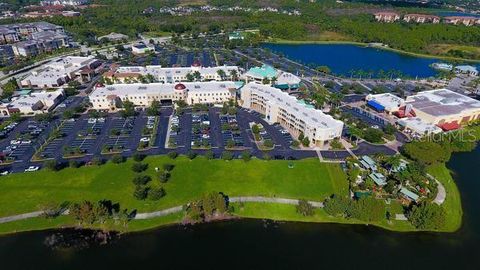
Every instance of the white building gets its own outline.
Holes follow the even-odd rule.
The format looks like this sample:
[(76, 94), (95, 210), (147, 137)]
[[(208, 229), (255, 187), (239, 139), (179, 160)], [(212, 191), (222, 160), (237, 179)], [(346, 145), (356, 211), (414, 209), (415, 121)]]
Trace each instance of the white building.
[[(405, 100), (390, 93), (384, 93), (380, 94), (370, 94), (366, 96), (367, 104), (375, 108), (375, 109), (382, 108), (386, 112), (390, 114), (391, 114), (397, 111), (405, 104)], [(381, 105), (379, 106), (375, 106), (376, 104)]]
[(465, 74), (471, 76), (478, 76), (479, 73), (476, 67), (468, 65), (461, 65), (454, 67), (454, 71), (458, 74)]
[(182, 100), (190, 105), (200, 103), (206, 104), (223, 103), (235, 98), (237, 86), (234, 82), (229, 81), (221, 82), (197, 82), (172, 84), (156, 83), (142, 84), (138, 83), (132, 84), (118, 84), (102, 86), (97, 86), (89, 96), (90, 101), (93, 105), (93, 109), (100, 110), (115, 110), (121, 107), (121, 103), (128, 100), (136, 106), (143, 107), (149, 106), (153, 100), (169, 103), (176, 101)]
[(397, 123), (401, 126), (405, 128), (405, 132), (420, 137), (425, 136), (423, 135), (437, 134), (442, 132), (442, 129), (435, 125), (428, 123), (426, 123), (419, 118), (415, 117), (410, 117), (412, 118), (404, 118), (397, 121)]
[[(232, 75), (236, 74), (237, 77), (240, 73), (238, 66), (229, 66), (203, 67), (199, 64), (195, 64), (190, 67), (178, 67), (164, 68), (159, 65), (145, 66), (147, 67), (139, 66), (133, 66), (119, 67), (104, 74), (104, 77), (109, 79), (117, 83), (121, 83), (130, 80), (136, 80), (141, 76), (152, 75), (156, 81), (166, 83), (185, 82), (189, 81), (189, 77), (191, 76), (195, 77), (195, 75), (199, 76), (199, 81), (214, 81), (235, 80)], [(220, 76), (221, 72), (224, 77)], [(197, 78), (193, 79), (197, 81)]]
[(154, 52), (155, 50), (155, 48), (153, 46), (144, 44), (145, 43), (140, 43), (132, 45), (131, 50), (132, 48), (132, 53), (135, 54), (139, 55), (140, 54), (145, 54), (150, 52)]
[(252, 67), (243, 75), (247, 83), (252, 81), (262, 83), (266, 83), (283, 90), (290, 89), (295, 89), (299, 88), (301, 80), (298, 76), (290, 73), (275, 69), (274, 67), (267, 65), (263, 65), (259, 67)]
[(86, 57), (68, 56), (46, 64), (40, 68), (31, 72), (27, 77), (20, 82), (23, 87), (44, 88), (52, 88), (59, 87), (72, 80), (78, 80), (81, 82), (86, 82), (90, 80), (93, 75), (97, 72), (96, 69), (102, 65), (100, 61), (92, 57)]
[(414, 114), (426, 123), (437, 125), (446, 131), (459, 128), (463, 124), (480, 119), (480, 101), (447, 89), (438, 89), (428, 91), (420, 92), (415, 95), (406, 98), (406, 104), (412, 108), (413, 108)]
[(301, 134), (310, 139), (312, 144), (318, 146), (323, 146), (325, 143), (341, 136), (343, 126), (343, 122), (335, 119), (329, 115), (325, 114), (321, 111), (309, 106), (284, 92), (274, 87), (251, 82), (244, 86), (241, 90), (241, 106), (245, 108), (252, 109), (265, 115), (265, 119), (270, 123), (278, 123), (285, 128), (296, 138)]
[(8, 103), (0, 105), (0, 115), (3, 117), (8, 116), (12, 113), (19, 113), (27, 115), (31, 115), (40, 113), (44, 113), (50, 111), (61, 102), (65, 98), (65, 94), (63, 89), (59, 89), (55, 91), (48, 91), (34, 92), (27, 95), (22, 95), (14, 98)]

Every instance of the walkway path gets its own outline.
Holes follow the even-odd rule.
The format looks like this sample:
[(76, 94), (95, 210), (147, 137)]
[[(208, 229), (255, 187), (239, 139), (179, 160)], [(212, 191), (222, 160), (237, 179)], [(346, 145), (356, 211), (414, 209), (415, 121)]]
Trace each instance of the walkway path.
[(38, 211), (34, 212), (22, 214), (12, 216), (4, 217), (0, 218), (0, 224), (10, 222), (32, 218), (41, 216), (44, 212), (45, 211)]
[(438, 185), (438, 189), (437, 194), (433, 202), (439, 205), (442, 205), (444, 202), (446, 198), (446, 192), (445, 188), (439, 181), (435, 179)]
[[(294, 205), (298, 204), (299, 200), (295, 199), (277, 198), (257, 196), (242, 196), (240, 197), (230, 197), (229, 200), (231, 202), (251, 202), (270, 203), (274, 203)], [(146, 213), (140, 213), (136, 214), (135, 219), (139, 220), (148, 219), (165, 216), (170, 214), (177, 213), (183, 211), (183, 205), (174, 207), (158, 211)], [(29, 213), (6, 217), (0, 218), (0, 224), (15, 221), (27, 219), (41, 216), (45, 211), (38, 211)], [(318, 208), (323, 208), (323, 202), (309, 201), (312, 206)]]

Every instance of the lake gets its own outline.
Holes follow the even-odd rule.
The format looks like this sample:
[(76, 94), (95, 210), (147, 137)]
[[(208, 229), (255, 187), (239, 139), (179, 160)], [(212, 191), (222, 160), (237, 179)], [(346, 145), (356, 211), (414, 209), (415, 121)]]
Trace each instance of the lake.
[(346, 76), (351, 76), (353, 71), (362, 70), (368, 72), (370, 71), (378, 76), (379, 70), (388, 71), (394, 70), (398, 71), (402, 74), (413, 78), (417, 77), (424, 78), (435, 76), (437, 72), (429, 66), (433, 63), (443, 61), (438, 59), (417, 57), (386, 50), (370, 47), (366, 47), (348, 44), (280, 44), (266, 43), (261, 46), (269, 49), (273, 52), (280, 53), (289, 58), (304, 64), (312, 64), (316, 66), (328, 66), (334, 74)]
[(52, 232), (32, 232), (0, 237), (0, 262), (3, 269), (140, 269), (140, 266), (149, 269), (207, 268), (252, 269), (437, 269), (480, 269), (480, 217), (478, 207), (480, 203), (480, 181), (477, 175), (478, 166), (480, 162), (480, 146), (474, 152), (455, 154), (447, 166), (455, 172), (454, 177), (461, 192), (465, 216), (463, 226), (458, 232), (448, 234), (426, 233), (394, 233), (370, 226), (356, 225), (291, 223), (275, 223), (258, 220), (245, 220), (206, 224), (191, 227), (173, 226), (151, 231), (126, 235), (110, 244), (77, 251), (54, 251), (43, 246), (44, 238)]

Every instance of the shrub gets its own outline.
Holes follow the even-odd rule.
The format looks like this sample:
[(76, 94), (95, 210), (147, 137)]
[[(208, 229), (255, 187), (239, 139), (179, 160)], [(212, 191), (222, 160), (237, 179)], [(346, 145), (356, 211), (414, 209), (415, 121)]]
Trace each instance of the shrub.
[(172, 159), (174, 159), (178, 157), (178, 153), (176, 152), (170, 152), (166, 155)]
[(94, 165), (100, 166), (101, 165), (105, 162), (104, 161), (102, 158), (98, 157), (94, 157), (93, 159), (92, 157), (91, 163)]
[(139, 173), (144, 171), (148, 168), (148, 164), (139, 162), (137, 162), (132, 165), (132, 170), (135, 172)]
[(175, 165), (173, 164), (166, 163), (168, 164), (163, 164), (163, 169), (167, 171), (172, 171), (174, 169)]
[(151, 177), (146, 175), (138, 175), (140, 176), (135, 176), (132, 181), (134, 184), (135, 185), (145, 185), (149, 182), (151, 181)]
[(155, 201), (160, 199), (166, 195), (166, 193), (163, 187), (157, 187), (149, 190), (148, 195), (148, 199), (153, 200)]
[(159, 181), (163, 183), (167, 182), (169, 179), (171, 175), (169, 172), (170, 171), (163, 170), (165, 171), (160, 171), (158, 174)]
[(141, 200), (145, 200), (147, 198), (149, 190), (149, 188), (145, 186), (139, 185), (138, 184), (135, 188), (133, 195), (136, 199)]
[(307, 201), (303, 199), (299, 200), (298, 204), (296, 207), (296, 212), (304, 216), (313, 216), (314, 212), (314, 209), (312, 205)]
[(251, 159), (251, 153), (247, 150), (246, 150), (242, 152), (241, 157), (245, 162), (250, 161)]
[(134, 161), (139, 162), (144, 160), (145, 157), (146, 156), (140, 153), (136, 153), (132, 156)]
[(214, 155), (213, 151), (210, 150), (205, 153), (205, 157), (209, 160), (214, 159)]
[(124, 157), (121, 155), (114, 155), (111, 160), (113, 163), (118, 164), (123, 162), (124, 161)]
[(222, 154), (222, 159), (225, 160), (232, 160), (233, 158), (233, 153), (229, 151), (224, 151)]
[(47, 160), (48, 161), (45, 161), (43, 166), (45, 166), (43, 167), (52, 171), (57, 171), (59, 169), (59, 165), (56, 160)]
[(188, 158), (191, 160), (196, 159), (194, 158), (198, 155), (196, 153), (191, 150), (187, 153)]
[(80, 167), (81, 163), (79, 161), (75, 160), (70, 160), (69, 163), (69, 167), (73, 168), (77, 168)]

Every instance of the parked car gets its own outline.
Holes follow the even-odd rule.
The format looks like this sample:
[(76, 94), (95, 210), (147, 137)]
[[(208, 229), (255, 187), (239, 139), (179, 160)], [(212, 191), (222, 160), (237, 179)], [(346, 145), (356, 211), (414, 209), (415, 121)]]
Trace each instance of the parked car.
[(25, 172), (31, 172), (38, 171), (39, 169), (39, 167), (37, 166), (32, 166), (28, 167), (26, 170), (25, 168)]
[(150, 138), (146, 137), (144, 137), (140, 139), (140, 142), (149, 142), (150, 140)]
[(0, 175), (5, 176), (9, 174), (9, 171), (7, 170), (5, 170), (1, 172)]

